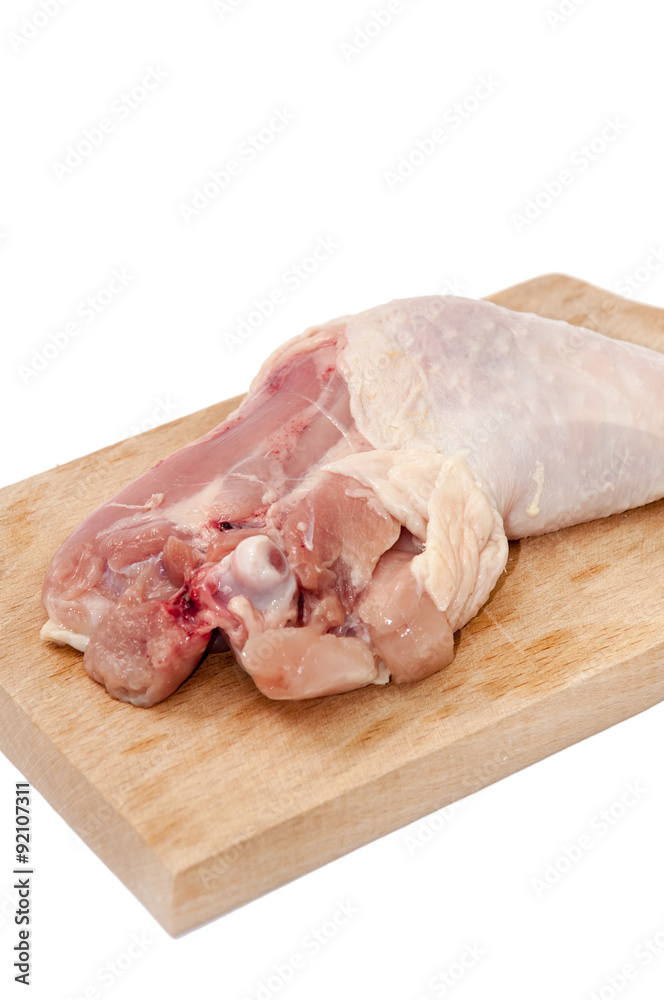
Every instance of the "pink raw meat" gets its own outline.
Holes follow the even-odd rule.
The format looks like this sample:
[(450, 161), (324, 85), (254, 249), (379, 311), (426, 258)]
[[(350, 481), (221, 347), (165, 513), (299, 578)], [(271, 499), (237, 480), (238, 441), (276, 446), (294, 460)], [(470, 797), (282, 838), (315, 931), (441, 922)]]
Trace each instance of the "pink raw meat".
[(217, 629), (222, 632), (240, 663), (268, 697), (300, 699), (343, 692), (372, 683), (416, 681), (442, 668), (453, 658), (453, 636), (484, 604), (506, 564), (507, 539), (537, 534), (641, 505), (664, 496), (664, 355), (563, 323), (468, 299), (445, 296), (397, 301), (311, 329), (278, 350), (263, 366), (243, 404), (224, 423), (154, 466), (87, 518), (56, 553), (43, 584), (43, 602), (49, 616), (41, 636), (83, 650), (85, 670), (115, 697), (146, 708), (170, 695), (196, 667)]

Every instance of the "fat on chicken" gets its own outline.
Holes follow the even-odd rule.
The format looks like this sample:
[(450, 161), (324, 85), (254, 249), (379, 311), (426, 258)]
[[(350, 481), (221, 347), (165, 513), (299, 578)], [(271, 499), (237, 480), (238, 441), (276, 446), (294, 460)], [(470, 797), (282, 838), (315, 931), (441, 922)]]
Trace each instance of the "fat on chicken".
[(43, 602), (49, 617), (41, 637), (84, 651), (84, 668), (114, 697), (146, 708), (169, 696), (191, 673), (220, 632), (261, 692), (274, 699), (301, 699), (344, 692), (366, 685), (417, 681), (443, 668), (454, 656), (454, 634), (482, 608), (506, 565), (508, 540), (547, 532), (642, 505), (664, 496), (664, 355), (581, 328), (465, 298), (444, 296), (399, 300), (310, 329), (276, 351), (260, 370), (242, 404), (225, 422), (148, 470), (83, 521), (53, 557), (43, 584)]

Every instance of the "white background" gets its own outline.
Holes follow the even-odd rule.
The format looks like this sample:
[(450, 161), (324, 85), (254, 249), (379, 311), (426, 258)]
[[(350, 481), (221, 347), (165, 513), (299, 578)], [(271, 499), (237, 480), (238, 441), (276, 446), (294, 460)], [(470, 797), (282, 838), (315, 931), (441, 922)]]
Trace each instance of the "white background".
[[(565, 0), (556, 24), (554, 0), (403, 0), (387, 25), (360, 51), (342, 47), (386, 0), (371, 3), (240, 0), (216, 8), (210, 0), (72, 0), (45, 19), (36, 0), (4, 0), (0, 14), (0, 177), (0, 319), (2, 332), (2, 481), (7, 484), (242, 391), (269, 350), (309, 325), (402, 296), (454, 291), (478, 297), (542, 273), (560, 270), (614, 290), (632, 274), (635, 297), (664, 307), (664, 265), (661, 7), (646, 0)], [(446, 969), (454, 998), (525, 998), (660, 997), (664, 983), (664, 883), (663, 706), (658, 707), (482, 791), (430, 822), (394, 834), (173, 941), (36, 793), (34, 797), (33, 999), (46, 1000), (83, 996), (134, 998), (371, 998), (414, 1000), (443, 996)], [(0, 981), (3, 998), (25, 995), (13, 981), (12, 815), (14, 767), (0, 759)], [(259, 301), (280, 287), (286, 300), (232, 351), (226, 338)], [(385, 175), (438, 126), (446, 137), (404, 183), (389, 183)], [(241, 170), (196, 216), (184, 210), (200, 187), (232, 158)], [(593, 843), (555, 885), (539, 892), (535, 883), (585, 832)], [(297, 290), (284, 278), (323, 238), (338, 245)], [(243, 144), (270, 121), (276, 108), (294, 118), (250, 163)], [(113, 129), (69, 171), (56, 166), (105, 117)], [(114, 268), (132, 277), (91, 323), (81, 303), (91, 295), (99, 305)], [(306, 963), (282, 986), (259, 989), (297, 951)], [(154, 88), (132, 109), (124, 99), (143, 79), (151, 69)], [(339, 902), (358, 911), (331, 937)], [(306, 935), (326, 924), (328, 936), (316, 955)], [(620, 806), (629, 781), (644, 789), (632, 806)], [(607, 984), (625, 962), (633, 964), (635, 979)], [(133, 934), (145, 936), (145, 951), (126, 959)], [(527, 224), (517, 218), (536, 196), (542, 206)], [(571, 179), (560, 191), (550, 183), (566, 168)], [(613, 819), (603, 834), (598, 814), (605, 808)]]

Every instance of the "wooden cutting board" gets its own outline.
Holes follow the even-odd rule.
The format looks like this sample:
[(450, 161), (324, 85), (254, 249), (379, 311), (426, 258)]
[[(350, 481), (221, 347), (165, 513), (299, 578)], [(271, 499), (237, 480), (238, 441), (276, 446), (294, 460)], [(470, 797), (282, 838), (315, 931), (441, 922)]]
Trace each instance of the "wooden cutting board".
[[(511, 545), (507, 570), (485, 607), (461, 633), (454, 662), (442, 672), (413, 686), (374, 687), (304, 703), (272, 702), (261, 696), (229, 655), (210, 655), (175, 695), (148, 711), (114, 701), (84, 673), (80, 653), (39, 641), (41, 583), (52, 554), (85, 515), (154, 462), (217, 424), (238, 401), (233, 400), (181, 419), (0, 491), (0, 528), (3, 584), (0, 748), (171, 934), (178, 934), (473, 791), (655, 704), (664, 698), (664, 501), (627, 513)], [(664, 351), (664, 311), (625, 300), (567, 276), (547, 275), (493, 296), (499, 304), (581, 324)]]

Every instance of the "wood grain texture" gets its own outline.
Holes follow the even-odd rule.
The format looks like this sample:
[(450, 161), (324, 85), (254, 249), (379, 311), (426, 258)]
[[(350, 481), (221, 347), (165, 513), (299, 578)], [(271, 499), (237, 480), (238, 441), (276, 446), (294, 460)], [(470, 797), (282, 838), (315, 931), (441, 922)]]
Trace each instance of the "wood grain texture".
[[(236, 400), (204, 410), (0, 491), (4, 641), (0, 669), (1, 749), (172, 935), (177, 934), (664, 699), (664, 502), (512, 545), (507, 570), (484, 608), (459, 636), (455, 661), (441, 673), (414, 685), (377, 687), (303, 703), (272, 702), (260, 695), (229, 654), (208, 656), (185, 684), (165, 702), (147, 711), (114, 701), (84, 673), (80, 653), (39, 641), (38, 633), (45, 616), (40, 601), (41, 582), (52, 554), (83, 517), (151, 464), (215, 425), (235, 406)], [(664, 312), (625, 300), (572, 278), (550, 274), (499, 293), (492, 300), (509, 307), (563, 319), (664, 351)]]

